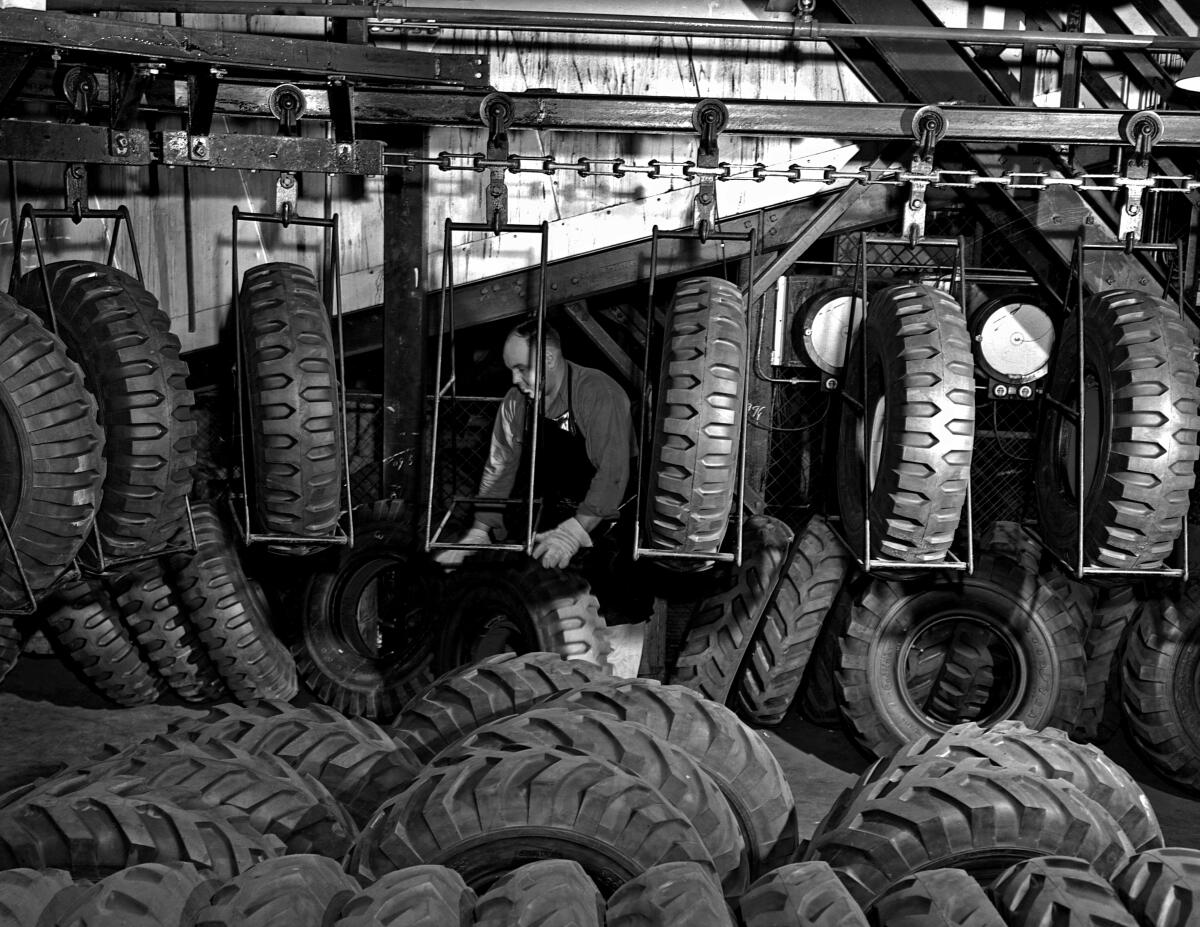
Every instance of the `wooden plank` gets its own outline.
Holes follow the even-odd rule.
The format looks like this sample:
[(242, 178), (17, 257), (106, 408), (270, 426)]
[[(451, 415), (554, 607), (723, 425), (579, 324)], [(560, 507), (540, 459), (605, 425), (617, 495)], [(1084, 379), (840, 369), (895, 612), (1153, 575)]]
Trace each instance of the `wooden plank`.
[(304, 75), (323, 79), (333, 73), (372, 80), (409, 80), (429, 84), (459, 84), (478, 87), (488, 85), (487, 62), (469, 56), (413, 52), (271, 36), (251, 36), (239, 31), (245, 27), (239, 23), (235, 32), (180, 28), (143, 23), (92, 18), (59, 13), (11, 9), (0, 11), (0, 32), (7, 41), (44, 48), (124, 56), (138, 60), (221, 67), (233, 71), (268, 71), (280, 75)]
[(582, 301), (575, 301), (564, 305), (564, 312), (587, 336), (625, 380), (637, 393), (641, 393), (643, 376), (637, 365), (625, 351), (589, 313), (586, 302)]

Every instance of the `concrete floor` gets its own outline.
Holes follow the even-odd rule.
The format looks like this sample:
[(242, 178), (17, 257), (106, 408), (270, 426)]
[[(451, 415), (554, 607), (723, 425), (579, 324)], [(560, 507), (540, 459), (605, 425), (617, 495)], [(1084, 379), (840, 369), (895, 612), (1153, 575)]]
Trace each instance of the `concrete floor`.
[[(0, 689), (0, 793), (94, 755), (106, 744), (122, 746), (161, 732), (176, 718), (202, 716), (205, 710), (177, 702), (132, 709), (116, 709), (90, 690), (56, 657), (23, 656)], [(761, 733), (780, 761), (794, 792), (799, 813), (801, 836), (807, 838), (842, 789), (852, 784), (870, 762), (843, 733), (818, 727), (791, 715), (778, 729)], [(1168, 785), (1141, 762), (1123, 734), (1105, 746), (1106, 752), (1141, 781), (1161, 821), (1167, 844), (1200, 849), (1200, 801)]]

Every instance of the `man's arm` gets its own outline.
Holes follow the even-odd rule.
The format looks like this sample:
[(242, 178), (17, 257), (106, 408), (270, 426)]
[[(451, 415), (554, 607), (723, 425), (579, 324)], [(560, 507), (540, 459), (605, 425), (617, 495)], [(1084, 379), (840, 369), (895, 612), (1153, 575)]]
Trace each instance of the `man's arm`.
[[(525, 400), (518, 390), (510, 389), (501, 402), (495, 417), (489, 449), (477, 493), (481, 497), (500, 499), (509, 499), (514, 486), (523, 448), (525, 413)], [(476, 505), (475, 520), (493, 530), (503, 524), (503, 509)]]

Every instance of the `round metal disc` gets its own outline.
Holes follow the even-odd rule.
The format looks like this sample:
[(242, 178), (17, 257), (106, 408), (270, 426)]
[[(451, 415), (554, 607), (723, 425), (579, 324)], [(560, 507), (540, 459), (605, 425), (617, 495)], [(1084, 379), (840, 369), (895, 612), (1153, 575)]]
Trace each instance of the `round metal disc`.
[(973, 320), (972, 335), (979, 363), (989, 375), (995, 379), (1014, 384), (1023, 384), (1041, 378), (1047, 373), (1055, 335), (1053, 324), (1048, 314), (1038, 305), (1014, 297), (991, 301), (981, 307)]
[(848, 287), (839, 287), (816, 295), (810, 298), (796, 317), (796, 322), (801, 328), (799, 339), (793, 339), (793, 343), (823, 372), (836, 375), (840, 372), (844, 357), (852, 307), (854, 311), (856, 325), (862, 321), (863, 309), (861, 297)]

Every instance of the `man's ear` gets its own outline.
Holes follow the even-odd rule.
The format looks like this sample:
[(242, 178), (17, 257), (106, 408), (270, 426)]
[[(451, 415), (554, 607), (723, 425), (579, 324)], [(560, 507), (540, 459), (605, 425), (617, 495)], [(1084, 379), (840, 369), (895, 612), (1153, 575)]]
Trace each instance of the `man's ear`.
[(561, 350), (552, 344), (546, 344), (545, 349), (546, 369), (548, 371), (557, 369), (561, 362), (563, 356)]

